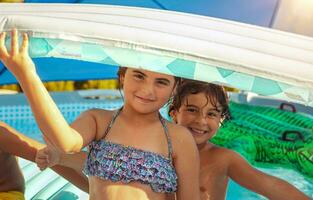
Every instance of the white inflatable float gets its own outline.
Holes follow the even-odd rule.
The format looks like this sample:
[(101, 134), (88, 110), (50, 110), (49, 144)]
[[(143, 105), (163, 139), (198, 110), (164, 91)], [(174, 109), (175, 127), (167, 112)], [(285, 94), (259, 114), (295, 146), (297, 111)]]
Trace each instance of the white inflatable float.
[(313, 42), (312, 38), (260, 27), (218, 19), (176, 12), (150, 9), (100, 5), (40, 4), (0, 4), (0, 31), (8, 31), (15, 27), (22, 31), (27, 31), (31, 36), (31, 56), (36, 57), (54, 57), (75, 59), (122, 66), (138, 67), (164, 73), (200, 80), (213, 82), (264, 95), (301, 103), (312, 106), (313, 102)]

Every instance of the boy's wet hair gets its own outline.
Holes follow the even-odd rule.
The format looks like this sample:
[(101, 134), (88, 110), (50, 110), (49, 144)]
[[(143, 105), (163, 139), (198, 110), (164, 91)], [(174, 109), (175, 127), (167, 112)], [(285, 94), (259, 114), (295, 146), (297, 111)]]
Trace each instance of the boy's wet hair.
[(227, 93), (223, 87), (219, 85), (214, 84), (200, 81), (193, 80), (183, 79), (176, 89), (176, 92), (172, 101), (169, 107), (169, 112), (168, 110), (169, 115), (174, 110), (178, 111), (186, 97), (192, 94), (205, 93), (208, 98), (208, 99), (213, 106), (217, 108), (217, 103), (219, 103), (222, 108), (222, 112), (221, 115), (224, 120), (226, 120), (230, 119), (229, 103), (229, 99)]

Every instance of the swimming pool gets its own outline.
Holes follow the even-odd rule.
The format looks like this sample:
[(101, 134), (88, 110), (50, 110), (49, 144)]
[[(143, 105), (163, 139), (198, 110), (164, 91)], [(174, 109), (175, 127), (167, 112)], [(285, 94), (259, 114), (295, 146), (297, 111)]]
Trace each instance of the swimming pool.
[[(89, 98), (82, 98), (80, 92), (66, 93), (52, 93), (52, 96), (58, 105), (68, 122), (72, 122), (79, 114), (81, 112), (90, 108), (114, 109), (121, 106), (123, 103), (122, 99), (118, 98), (117, 97), (119, 93), (115, 91), (106, 91), (104, 96), (99, 95), (94, 91), (87, 92), (82, 95)], [(18, 130), (30, 137), (40, 141), (43, 141), (41, 134), (37, 126), (30, 109), (23, 95), (17, 94), (19, 95), (4, 96), (0, 96), (0, 120), (2, 120), (14, 127)], [(78, 189), (69, 184), (63, 178), (57, 178), (53, 172), (49, 171), (39, 173), (39, 170), (32, 164), (22, 161), (24, 175), (26, 175), (26, 181), (28, 178), (29, 174), (36, 174), (36, 178), (28, 182), (26, 190), (26, 197), (36, 197), (34, 187), (42, 187), (42, 183), (39, 181), (40, 177), (46, 179), (52, 179), (51, 183), (47, 183), (46, 190), (62, 190), (63, 195), (68, 195), (67, 199), (82, 199), (87, 196), (79, 197), (79, 195), (73, 195), (79, 193)], [(313, 185), (311, 181), (296, 171), (279, 167), (273, 166), (269, 168), (259, 168), (260, 170), (286, 180), (313, 198)], [(229, 187), (227, 194), (227, 200), (249, 199), (254, 200), (265, 199), (264, 197), (249, 191), (243, 188), (231, 181)], [(49, 192), (38, 189), (38, 193), (45, 193), (46, 197)], [(57, 199), (57, 197), (53, 198), (49, 197), (49, 199)], [(60, 187), (57, 186), (59, 183)]]

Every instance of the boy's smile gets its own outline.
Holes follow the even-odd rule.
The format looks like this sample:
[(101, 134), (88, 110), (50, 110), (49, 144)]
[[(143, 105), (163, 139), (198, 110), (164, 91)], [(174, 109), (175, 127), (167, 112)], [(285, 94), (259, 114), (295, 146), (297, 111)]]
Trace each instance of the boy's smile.
[(211, 99), (204, 93), (199, 93), (197, 94), (191, 94), (186, 97), (183, 101), (181, 106), (179, 110), (173, 112), (173, 118), (178, 124), (188, 128), (192, 134), (195, 140), (198, 145), (205, 143), (214, 136), (218, 129), (220, 124), (221, 118), (221, 112), (218, 107), (220, 107), (218, 102), (212, 104)]
[(191, 127), (189, 127), (187, 128), (191, 131), (189, 132), (192, 132), (193, 135), (198, 136), (196, 135), (200, 136), (204, 134), (207, 134), (209, 132), (207, 130), (203, 130)]

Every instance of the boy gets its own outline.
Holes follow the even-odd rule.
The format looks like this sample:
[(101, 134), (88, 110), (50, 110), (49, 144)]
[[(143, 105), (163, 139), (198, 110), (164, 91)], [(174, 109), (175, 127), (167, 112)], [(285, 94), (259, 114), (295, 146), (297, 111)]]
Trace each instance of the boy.
[(266, 174), (252, 167), (243, 157), (231, 150), (217, 146), (207, 141), (213, 137), (219, 129), (220, 125), (224, 120), (229, 118), (228, 97), (223, 87), (213, 84), (196, 81), (185, 80), (177, 89), (177, 91), (169, 110), (170, 115), (175, 122), (188, 128), (192, 134), (197, 144), (200, 155), (200, 183), (201, 199), (204, 200), (212, 199), (216, 200), (225, 199), (228, 183), (230, 178), (244, 187), (262, 195), (270, 199), (299, 200), (309, 200), (309, 198), (297, 189), (285, 181), (275, 177)]
[[(23, 194), (25, 189), (24, 180), (22, 173), (18, 165), (15, 155), (31, 161), (35, 162), (36, 155), (37, 151), (47, 146), (25, 136), (5, 123), (0, 121), (0, 186), (0, 199), (9, 199), (20, 200), (24, 199)], [(73, 169), (57, 165), (51, 168), (65, 178), (84, 191), (88, 193), (88, 181), (86, 177)]]
[[(0, 164), (1, 162), (0, 169), (0, 199), (11, 200), (24, 200), (24, 193), (25, 187), (24, 182), (24, 178), (20, 169), (16, 158), (12, 155), (3, 151), (2, 152), (1, 145), (0, 146)], [(1, 144), (1, 139), (0, 142)]]

